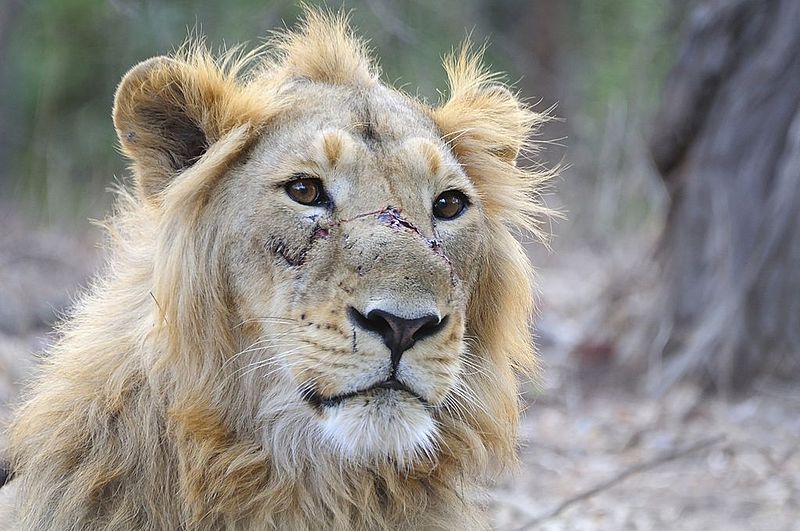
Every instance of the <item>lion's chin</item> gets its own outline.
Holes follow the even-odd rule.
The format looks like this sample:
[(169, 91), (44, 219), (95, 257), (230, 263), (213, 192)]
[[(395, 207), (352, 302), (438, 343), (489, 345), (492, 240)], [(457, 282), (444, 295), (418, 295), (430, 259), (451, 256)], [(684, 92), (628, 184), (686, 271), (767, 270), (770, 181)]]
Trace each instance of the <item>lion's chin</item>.
[(407, 467), (420, 459), (434, 459), (438, 431), (434, 421), (424, 404), (416, 397), (403, 391), (381, 390), (375, 392), (351, 397), (332, 407), (324, 407), (323, 433), (345, 459), (366, 463), (390, 462), (402, 467)]

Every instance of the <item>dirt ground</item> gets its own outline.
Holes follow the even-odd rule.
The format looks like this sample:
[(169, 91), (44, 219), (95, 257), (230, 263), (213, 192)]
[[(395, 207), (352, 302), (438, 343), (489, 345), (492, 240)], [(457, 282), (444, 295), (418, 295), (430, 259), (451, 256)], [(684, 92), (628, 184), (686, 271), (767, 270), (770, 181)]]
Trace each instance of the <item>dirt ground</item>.
[[(643, 393), (639, 376), (618, 367), (612, 350), (601, 344), (581, 347), (581, 309), (591, 305), (602, 275), (587, 275), (586, 270), (600, 271), (602, 264), (565, 257), (540, 268), (541, 308), (537, 329), (544, 369), (541, 385), (526, 385), (523, 396), (528, 406), (522, 426), (521, 463), (490, 491), (488, 501), (496, 530), (800, 530), (800, 387), (768, 382), (758, 385), (749, 395), (727, 398), (705, 396), (697, 387), (685, 384), (659, 396)], [(7, 420), (8, 404), (14, 401), (32, 366), (33, 358), (20, 353), (43, 351), (49, 340), (52, 323), (67, 309), (72, 296), (86, 283), (99, 262), (96, 243), (100, 230), (87, 228), (85, 239), (52, 230), (33, 230), (7, 209), (0, 211), (0, 422)]]
[(800, 530), (800, 391), (780, 386), (761, 389), (749, 397), (728, 401), (703, 396), (696, 387), (684, 386), (656, 399), (606, 387), (572, 400), (565, 389), (552, 389), (531, 404), (523, 423), (521, 468), (496, 486), (491, 495), (495, 529), (600, 530)]

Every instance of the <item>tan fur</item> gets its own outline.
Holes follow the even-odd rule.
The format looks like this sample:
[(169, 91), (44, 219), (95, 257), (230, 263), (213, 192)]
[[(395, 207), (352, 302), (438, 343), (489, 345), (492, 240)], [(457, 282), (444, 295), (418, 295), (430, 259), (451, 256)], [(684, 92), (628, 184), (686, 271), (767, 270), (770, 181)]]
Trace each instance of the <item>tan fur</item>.
[[(10, 433), (15, 478), (2, 504), (15, 510), (15, 529), (470, 529), (486, 527), (474, 494), (514, 459), (518, 416), (517, 373), (531, 374), (536, 367), (528, 328), (532, 309), (530, 264), (510, 229), (532, 230), (545, 211), (534, 199), (545, 176), (513, 164), (540, 119), (482, 69), (479, 57), (465, 49), (447, 61), (451, 99), (433, 108), (383, 85), (363, 43), (351, 35), (345, 17), (310, 10), (298, 30), (277, 36), (266, 52), (213, 59), (199, 44), (172, 57), (147, 60), (125, 76), (116, 94), (114, 120), (123, 150), (133, 161), (135, 192), (121, 191), (114, 216), (109, 221), (108, 265), (66, 323)], [(357, 329), (345, 311), (348, 305), (363, 311), (380, 303), (397, 312), (436, 311), (447, 318), (440, 331), (404, 352), (396, 376), (415, 389), (420, 401), (402, 391), (370, 392), (334, 406), (311, 406), (307, 390), (327, 398), (363, 388), (388, 370), (388, 353), (378, 336)], [(299, 173), (320, 177), (334, 200), (335, 208), (304, 207), (288, 199), (282, 184)], [(431, 205), (438, 192), (459, 188), (473, 201), (462, 217), (447, 221), (432, 219)]]
[(335, 167), (339, 160), (345, 147), (344, 145), (345, 141), (342, 134), (335, 132), (331, 132), (324, 135), (323, 140), (323, 149), (328, 163), (330, 167)]

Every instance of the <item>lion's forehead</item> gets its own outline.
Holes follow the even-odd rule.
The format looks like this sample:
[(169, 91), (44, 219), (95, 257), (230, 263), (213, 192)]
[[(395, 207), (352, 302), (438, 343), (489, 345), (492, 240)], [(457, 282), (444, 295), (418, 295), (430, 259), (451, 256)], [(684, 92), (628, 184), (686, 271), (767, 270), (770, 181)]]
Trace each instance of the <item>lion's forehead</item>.
[(380, 85), (366, 89), (357, 90), (350, 87), (330, 86), (317, 83), (295, 89), (291, 96), (292, 104), (287, 112), (278, 120), (281, 126), (278, 132), (282, 145), (295, 153), (313, 150), (327, 158), (318, 162), (332, 166), (347, 160), (347, 155), (363, 160), (379, 158), (387, 162), (424, 157), (423, 149), (437, 153), (442, 162), (458, 167), (424, 106), (396, 91)]
[[(323, 178), (334, 193), (350, 194), (359, 199), (380, 195), (398, 208), (405, 201), (412, 204), (435, 191), (457, 188), (469, 193), (475, 192), (473, 183), (469, 180), (429, 115), (428, 108), (394, 89), (379, 85), (364, 89), (314, 83), (308, 83), (292, 89), (290, 97), (293, 103), (277, 121), (278, 127), (268, 129), (264, 132), (255, 156), (262, 165), (261, 174), (286, 176), (295, 173), (310, 173)], [(375, 204), (376, 208), (387, 205)]]
[(309, 83), (294, 87), (289, 94), (291, 113), (307, 118), (311, 116), (350, 131), (368, 142), (389, 143), (413, 136), (424, 136), (433, 140), (438, 138), (438, 130), (425, 107), (415, 100), (393, 89), (380, 84), (367, 88), (330, 85), (322, 83)]

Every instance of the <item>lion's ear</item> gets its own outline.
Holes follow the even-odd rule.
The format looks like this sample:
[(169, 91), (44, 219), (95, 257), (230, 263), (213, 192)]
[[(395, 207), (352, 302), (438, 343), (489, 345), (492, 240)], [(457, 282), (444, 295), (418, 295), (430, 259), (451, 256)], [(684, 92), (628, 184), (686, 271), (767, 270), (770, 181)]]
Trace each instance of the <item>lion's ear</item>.
[(216, 60), (201, 49), (196, 49), (176, 58), (158, 57), (147, 60), (134, 67), (125, 75), (116, 91), (113, 114), (114, 123), (123, 152), (133, 161), (138, 187), (145, 197), (152, 198), (163, 191), (174, 177), (197, 162), (223, 136), (239, 126), (247, 124), (258, 126), (272, 109), (262, 95), (267, 91), (257, 91), (251, 86), (241, 84), (237, 79), (237, 71), (245, 65), (245, 61)]
[(491, 155), (504, 162), (513, 164), (532, 131), (543, 121), (544, 117), (532, 112), (520, 102), (516, 95), (499, 83), (496, 75), (492, 74), (482, 64), (482, 50), (474, 51), (468, 41), (459, 50), (445, 58), (444, 65), (449, 81), (449, 99), (442, 105), (434, 110), (433, 116), (446, 141), (452, 146), (457, 155), (480, 152)]
[(194, 72), (187, 64), (165, 57), (157, 57), (145, 61), (132, 68), (123, 78), (116, 92), (113, 114), (114, 123), (123, 152), (133, 160), (140, 190), (148, 197), (154, 196), (164, 189), (172, 177), (197, 161), (209, 147), (210, 141), (207, 133), (201, 125), (200, 110), (189, 104), (202, 100), (202, 96), (195, 93), (199, 88), (193, 79)]
[(516, 159), (530, 131), (530, 114), (522, 108), (514, 95), (507, 89), (501, 86), (476, 86), (464, 87), (453, 92), (449, 100), (435, 111), (434, 118), (448, 144), (452, 146), (457, 155), (481, 152), (491, 155), (506, 163), (515, 164)]

